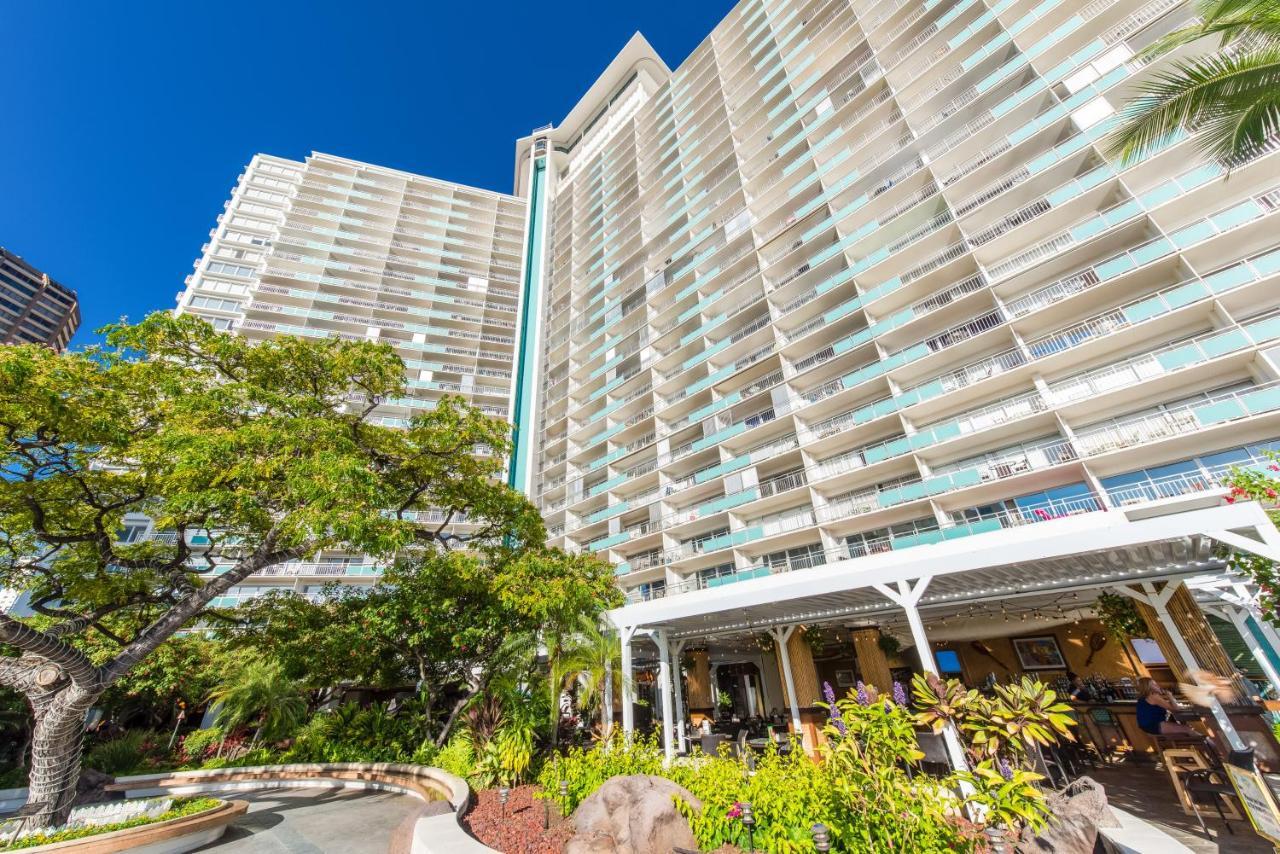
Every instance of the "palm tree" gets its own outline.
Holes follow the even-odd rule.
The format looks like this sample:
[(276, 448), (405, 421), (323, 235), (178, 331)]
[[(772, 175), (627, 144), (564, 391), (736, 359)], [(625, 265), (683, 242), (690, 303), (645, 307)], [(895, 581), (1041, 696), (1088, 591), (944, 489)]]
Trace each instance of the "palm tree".
[(585, 714), (600, 710), (602, 736), (607, 738), (612, 722), (604, 719), (606, 689), (611, 691), (621, 677), (621, 649), (617, 635), (592, 624), (584, 626), (567, 641), (557, 661), (552, 676), (553, 682), (561, 692), (576, 683), (580, 686), (579, 703)]
[(216, 724), (227, 733), (241, 726), (255, 725), (255, 732), (251, 748), (263, 737), (270, 742), (285, 737), (301, 723), (306, 714), (307, 704), (299, 686), (284, 676), (280, 663), (254, 658), (229, 673), (210, 695), (210, 702), (217, 704)]
[(1141, 86), (1138, 96), (1121, 111), (1122, 124), (1111, 140), (1111, 153), (1127, 163), (1139, 160), (1161, 147), (1180, 131), (1201, 131), (1198, 144), (1207, 156), (1231, 161), (1251, 155), (1280, 130), (1280, 0), (1198, 0), (1199, 21), (1175, 31), (1156, 41), (1143, 52), (1144, 57), (1155, 57), (1210, 35), (1219, 38), (1219, 53), (1176, 61)]

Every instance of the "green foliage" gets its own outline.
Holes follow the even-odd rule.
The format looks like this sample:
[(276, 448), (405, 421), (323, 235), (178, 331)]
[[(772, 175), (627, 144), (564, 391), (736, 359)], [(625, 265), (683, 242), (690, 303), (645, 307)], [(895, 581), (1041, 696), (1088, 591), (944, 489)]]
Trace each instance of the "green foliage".
[(1177, 60), (1139, 86), (1136, 97), (1121, 112), (1123, 124), (1113, 137), (1110, 150), (1127, 162), (1134, 162), (1168, 144), (1179, 132), (1200, 131), (1199, 147), (1212, 158), (1232, 158), (1253, 154), (1280, 130), (1280, 4), (1275, 0), (1199, 0), (1196, 21), (1161, 38), (1147, 48), (1143, 55), (1150, 60), (1200, 39), (1211, 37), (1219, 41), (1220, 53)]
[(255, 730), (255, 741), (260, 738), (273, 742), (288, 736), (297, 728), (306, 714), (307, 704), (299, 687), (285, 677), (278, 661), (252, 658), (226, 674), (223, 680), (210, 695), (210, 701), (218, 706), (216, 724), (227, 733), (241, 727), (252, 726)]
[(1062, 740), (1075, 740), (1070, 728), (1076, 725), (1069, 705), (1058, 700), (1056, 693), (1039, 681), (1024, 676), (1020, 683), (995, 686), (996, 697), (992, 699), (980, 696), (960, 722), (960, 730), (967, 734), (975, 751), (986, 756), (1020, 756), (1040, 747), (1050, 746)]
[(20, 850), (50, 844), (75, 840), (112, 832), (195, 815), (211, 810), (221, 805), (224, 801), (209, 797), (175, 800), (172, 809), (153, 817), (140, 817), (126, 821), (104, 825), (70, 828), (49, 834), (33, 834), (0, 849), (0, 851)]
[(402, 703), (393, 714), (386, 704), (375, 703), (365, 709), (352, 703), (335, 710), (318, 712), (299, 729), (290, 749), (283, 754), (284, 762), (400, 762), (417, 761), (414, 756), (430, 756), (429, 729), (420, 706), (415, 703)]
[(88, 767), (112, 775), (124, 774), (143, 768), (148, 758), (156, 756), (159, 751), (157, 746), (164, 744), (163, 736), (153, 732), (141, 730), (133, 730), (123, 733), (118, 737), (95, 745), (86, 752), (84, 762)]
[(179, 747), (180, 757), (184, 764), (198, 765), (216, 751), (224, 734), (220, 728), (216, 727), (198, 729), (189, 733), (180, 740)]
[(1025, 826), (1037, 831), (1049, 821), (1049, 808), (1042, 793), (1034, 784), (1043, 779), (1042, 775), (1023, 769), (1010, 767), (1001, 760), (988, 759), (979, 764), (970, 772), (963, 772), (957, 776), (972, 786), (973, 790), (968, 799), (981, 808), (987, 824), (1016, 831)]
[[(834, 723), (827, 731), (829, 742), (821, 763), (814, 763), (797, 744), (784, 756), (772, 746), (756, 757), (754, 772), (725, 748), (719, 756), (682, 760), (664, 769), (662, 752), (655, 739), (636, 738), (629, 744), (620, 736), (587, 750), (578, 747), (544, 764), (538, 779), (543, 797), (552, 800), (566, 815), (611, 777), (623, 775), (658, 775), (680, 784), (702, 803), (701, 811), (677, 802), (702, 849), (711, 850), (727, 843), (746, 848), (747, 834), (740, 820), (742, 802), (751, 804), (756, 823), (751, 839), (757, 850), (790, 854), (812, 852), (811, 826), (819, 820), (830, 828), (835, 852), (908, 851), (934, 853), (975, 850), (976, 842), (949, 814), (957, 811), (958, 803), (948, 790), (955, 780), (935, 781), (925, 776), (910, 777), (904, 768), (916, 758), (909, 711), (880, 700), (867, 707), (852, 700), (836, 704), (849, 735), (841, 735)], [(562, 780), (567, 786), (564, 800), (559, 795)]]
[(957, 724), (980, 700), (980, 694), (974, 689), (967, 689), (957, 680), (942, 680), (933, 674), (920, 674), (914, 676), (912, 682), (913, 698), (917, 711), (916, 722), (935, 733), (941, 733), (948, 724)]
[(466, 779), (472, 777), (475, 772), (476, 759), (470, 734), (464, 730), (459, 730), (450, 738), (445, 747), (439, 750), (434, 759), (434, 766), (447, 772)]
[(1124, 641), (1136, 637), (1149, 637), (1148, 628), (1133, 599), (1118, 593), (1102, 592), (1096, 599), (1094, 605), (1095, 613), (1109, 634), (1118, 640)]

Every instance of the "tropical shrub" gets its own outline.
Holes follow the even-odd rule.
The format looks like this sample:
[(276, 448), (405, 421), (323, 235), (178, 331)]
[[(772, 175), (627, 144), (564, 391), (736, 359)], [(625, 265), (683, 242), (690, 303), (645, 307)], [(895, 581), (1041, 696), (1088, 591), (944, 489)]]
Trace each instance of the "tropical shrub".
[(1044, 778), (1038, 773), (1011, 766), (1002, 759), (988, 759), (979, 764), (970, 772), (961, 772), (957, 776), (972, 787), (967, 800), (980, 807), (984, 819), (988, 825), (1007, 829), (1017, 834), (1024, 826), (1036, 831), (1049, 821), (1049, 810), (1045, 797), (1035, 784)]
[(211, 757), (217, 750), (223, 737), (223, 731), (216, 727), (212, 727), (192, 731), (182, 738), (179, 744), (180, 759), (185, 764), (199, 764), (206, 759)]
[(163, 746), (167, 737), (150, 731), (142, 730), (133, 730), (124, 733), (113, 739), (96, 744), (87, 751), (84, 762), (89, 767), (107, 774), (118, 775), (146, 767), (148, 762), (159, 758), (165, 753)]
[(456, 731), (445, 746), (436, 753), (433, 765), (447, 772), (463, 778), (470, 778), (474, 776), (476, 761), (470, 733), (464, 729)]

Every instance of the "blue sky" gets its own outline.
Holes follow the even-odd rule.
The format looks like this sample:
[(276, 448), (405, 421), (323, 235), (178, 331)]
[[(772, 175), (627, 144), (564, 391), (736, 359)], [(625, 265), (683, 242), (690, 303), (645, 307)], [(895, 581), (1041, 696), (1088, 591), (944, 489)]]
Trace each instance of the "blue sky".
[(552, 16), (537, 10), (544, 4), (389, 0), (288, 2), (117, 2), (40, 0), (4, 3), (5, 47), (0, 56), (0, 243), (79, 292), (84, 320), (76, 343), (93, 340), (92, 330), (123, 315), (136, 319), (155, 309), (170, 308), (241, 168), (258, 151), (299, 159), (316, 150), (502, 191), (511, 190), (514, 139), (562, 117), (635, 30), (641, 30), (674, 69), (732, 6), (731, 0), (653, 0), (628, 4), (594, 0), (556, 0)]

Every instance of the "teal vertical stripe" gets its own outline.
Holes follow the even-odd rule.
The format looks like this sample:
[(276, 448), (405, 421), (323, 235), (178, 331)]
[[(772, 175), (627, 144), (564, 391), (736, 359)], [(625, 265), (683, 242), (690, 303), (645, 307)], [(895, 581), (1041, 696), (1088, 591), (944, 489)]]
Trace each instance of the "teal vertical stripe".
[(531, 180), (529, 230), (526, 241), (525, 271), (522, 292), (522, 318), (519, 332), (518, 355), (514, 407), (514, 439), (508, 482), (513, 488), (522, 489), (530, 469), (534, 446), (532, 426), (535, 420), (533, 410), (534, 371), (537, 342), (534, 332), (540, 301), (544, 222), (544, 174), (546, 166), (546, 157), (539, 157), (535, 161)]

